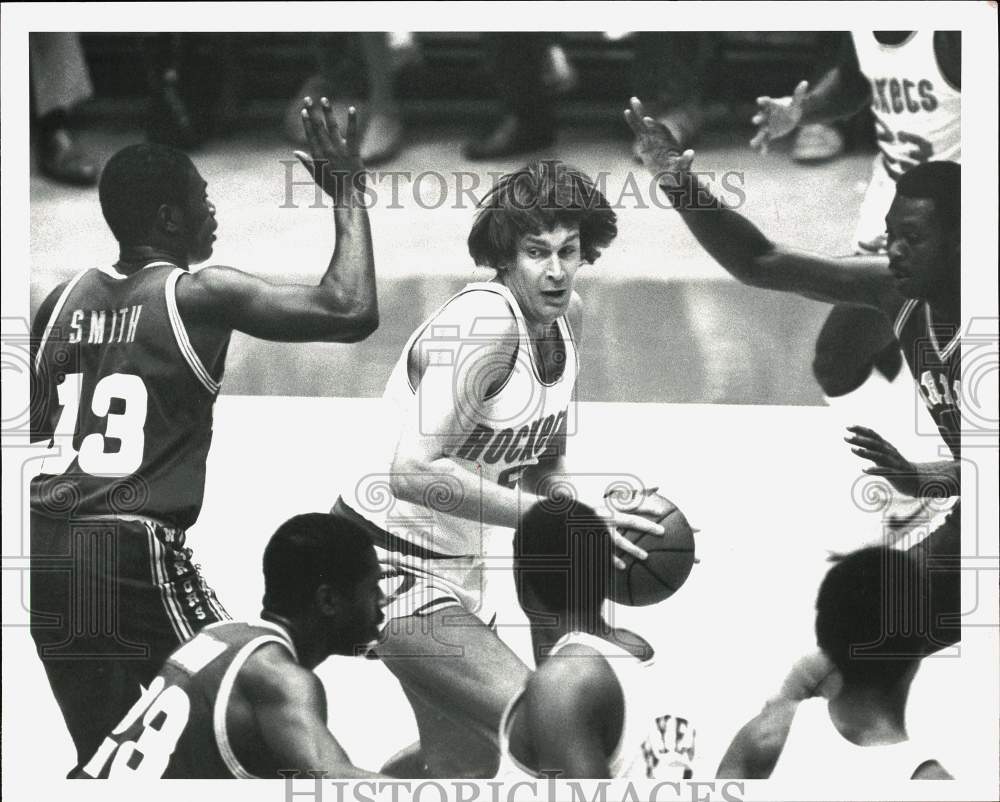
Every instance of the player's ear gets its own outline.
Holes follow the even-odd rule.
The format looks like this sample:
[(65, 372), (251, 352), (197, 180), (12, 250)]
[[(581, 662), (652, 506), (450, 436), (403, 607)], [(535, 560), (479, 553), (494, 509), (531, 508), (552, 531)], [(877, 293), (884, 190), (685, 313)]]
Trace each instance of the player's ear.
[(171, 204), (161, 204), (157, 211), (156, 219), (157, 227), (169, 234), (177, 234), (181, 230), (182, 224), (182, 215), (179, 208)]
[(335, 593), (333, 587), (327, 584), (320, 584), (316, 589), (314, 593), (314, 602), (317, 608), (323, 615), (332, 617), (339, 615), (342, 607), (339, 595)]

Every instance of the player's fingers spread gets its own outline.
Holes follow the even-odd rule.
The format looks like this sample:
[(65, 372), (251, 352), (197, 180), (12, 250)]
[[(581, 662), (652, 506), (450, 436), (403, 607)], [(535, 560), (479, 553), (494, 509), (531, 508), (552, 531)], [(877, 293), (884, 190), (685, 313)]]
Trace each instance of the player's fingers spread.
[(869, 460), (878, 465), (885, 467), (889, 467), (890, 463), (886, 455), (880, 452), (864, 448), (856, 447), (851, 451), (861, 458)]
[(642, 102), (636, 97), (634, 96), (630, 98), (630, 103), (631, 109), (636, 118), (637, 119), (641, 119), (645, 114), (644, 108)]
[(847, 427), (848, 431), (864, 436), (875, 438), (882, 440), (881, 436), (873, 430), (863, 426), (855, 425)]
[(304, 106), (300, 114), (303, 124), (306, 137), (311, 153), (315, 157), (321, 152), (316, 130), (316, 122), (312, 115), (312, 109), (313, 105), (310, 98), (306, 98), (304, 102)]
[(793, 93), (793, 97), (797, 102), (801, 102), (808, 90), (809, 86), (809, 82), (803, 79), (796, 87)]
[(767, 133), (765, 129), (761, 129), (750, 141), (750, 147), (756, 149), (761, 149), (764, 147), (767, 137)]
[(326, 126), (331, 138), (334, 143), (339, 143), (341, 140), (339, 127), (334, 114), (332, 106), (329, 100), (325, 97), (321, 99), (321, 105)]
[(627, 566), (624, 560), (617, 556), (613, 556), (612, 560), (614, 567), (618, 570), (625, 570)]
[(752, 124), (758, 126), (762, 124), (766, 120), (766, 116), (763, 112), (759, 112), (753, 116), (751, 120)]

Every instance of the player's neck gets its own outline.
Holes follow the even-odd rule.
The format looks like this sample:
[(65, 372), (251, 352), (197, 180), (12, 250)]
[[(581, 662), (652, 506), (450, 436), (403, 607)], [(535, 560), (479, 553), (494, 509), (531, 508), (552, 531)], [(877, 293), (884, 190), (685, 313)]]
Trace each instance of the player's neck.
[(119, 272), (128, 274), (138, 271), (148, 264), (158, 261), (167, 261), (185, 269), (189, 268), (186, 256), (178, 253), (172, 248), (154, 245), (120, 245), (119, 259), (114, 268)]
[(831, 719), (838, 730), (845, 738), (860, 745), (873, 742), (880, 743), (906, 739), (907, 735), (905, 725), (905, 709), (910, 685), (909, 681), (903, 681), (890, 689), (872, 688), (846, 683), (841, 691), (829, 704)]
[(323, 633), (319, 631), (313, 631), (314, 628), (271, 611), (265, 610), (260, 615), (261, 619), (281, 626), (288, 634), (294, 645), (299, 664), (303, 667), (311, 670), (317, 666), (330, 655), (330, 651), (326, 648)]

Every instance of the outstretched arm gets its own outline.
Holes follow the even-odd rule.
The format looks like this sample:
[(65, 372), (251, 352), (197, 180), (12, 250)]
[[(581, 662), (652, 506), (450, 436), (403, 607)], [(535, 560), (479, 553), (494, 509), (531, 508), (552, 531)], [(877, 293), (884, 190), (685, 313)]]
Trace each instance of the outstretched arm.
[(800, 81), (791, 96), (781, 98), (757, 97), (758, 110), (751, 122), (759, 128), (751, 142), (751, 146), (765, 151), (771, 141), (784, 137), (801, 125), (828, 122), (849, 117), (864, 107), (870, 98), (871, 87), (861, 72), (850, 34), (843, 34), (838, 63), (820, 78), (811, 89), (807, 81)]
[(633, 97), (625, 118), (639, 140), (639, 149), (645, 164), (699, 243), (722, 267), (743, 283), (763, 288), (793, 292), (819, 301), (872, 306), (891, 316), (902, 302), (885, 257), (835, 258), (793, 249), (773, 242), (748, 220), (715, 197), (707, 185), (690, 169), (694, 156), (691, 150), (682, 152), (669, 130), (646, 115), (639, 100)]
[(349, 111), (346, 139), (342, 137), (326, 98), (317, 104), (306, 97), (302, 114), (311, 154), (294, 153), (332, 201), (336, 243), (329, 265), (318, 285), (277, 284), (229, 267), (212, 266), (182, 277), (177, 286), (178, 305), (185, 321), (234, 329), (266, 340), (356, 342), (370, 335), (378, 327), (378, 311), (371, 232), (367, 212), (363, 204), (364, 168), (360, 158), (357, 113), (353, 108)]
[(298, 665), (288, 657), (283, 648), (265, 646), (249, 658), (237, 678), (236, 689), (252, 706), (258, 739), (274, 765), (303, 773), (309, 771), (325, 771), (328, 777), (354, 779), (382, 776), (355, 767), (327, 727), (327, 712), (325, 694), (319, 678), (312, 672)]
[(773, 771), (784, 746), (798, 702), (781, 700), (769, 703), (761, 713), (749, 722), (737, 733), (722, 759), (716, 773), (717, 779), (768, 779)]

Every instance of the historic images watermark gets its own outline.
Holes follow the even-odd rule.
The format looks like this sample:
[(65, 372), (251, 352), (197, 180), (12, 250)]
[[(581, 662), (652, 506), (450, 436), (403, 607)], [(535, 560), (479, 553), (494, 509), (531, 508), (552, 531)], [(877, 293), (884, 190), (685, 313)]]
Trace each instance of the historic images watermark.
[[(397, 210), (418, 208), (431, 211), (440, 209), (469, 210), (476, 208), (482, 196), (507, 173), (500, 171), (476, 172), (472, 171), (398, 170), (374, 170), (361, 172), (351, 177), (357, 202), (365, 209), (380, 207)], [(618, 172), (601, 171), (592, 176), (595, 190), (592, 196), (597, 203), (599, 193), (614, 210), (627, 209), (672, 208), (672, 203), (658, 186), (661, 176), (628, 170), (621, 180)], [(705, 192), (692, 193), (687, 209), (713, 208), (717, 198), (731, 208), (740, 208), (746, 202), (745, 177), (743, 171), (693, 171), (689, 174), (713, 194)], [(328, 208), (333, 202), (310, 177), (301, 175), (301, 166), (296, 159), (282, 160), (284, 194), (280, 209), (296, 209), (303, 205), (309, 208)]]

